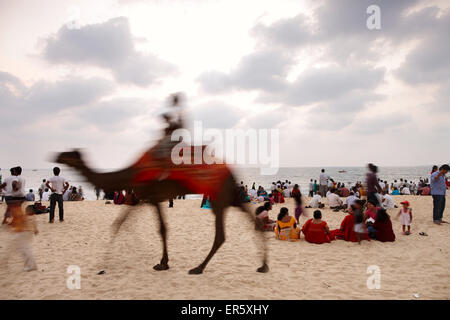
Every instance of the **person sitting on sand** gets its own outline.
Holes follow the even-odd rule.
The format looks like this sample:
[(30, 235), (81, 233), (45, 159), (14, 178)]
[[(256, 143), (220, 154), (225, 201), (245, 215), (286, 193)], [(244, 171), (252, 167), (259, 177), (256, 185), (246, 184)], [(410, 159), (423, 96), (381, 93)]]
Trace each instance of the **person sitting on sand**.
[(42, 201), (49, 201), (51, 193), (49, 189), (50, 188), (45, 188), (45, 189), (42, 195)]
[[(365, 200), (357, 200), (348, 210), (348, 214), (341, 223), (340, 229), (337, 229), (330, 231), (330, 239), (341, 239), (347, 241), (354, 242), (358, 242), (358, 239), (354, 230), (355, 222), (355, 213), (359, 213), (362, 217), (361, 210), (365, 203)], [(368, 236), (366, 232), (366, 237), (368, 240)]]
[[(404, 235), (409, 235), (410, 233), (410, 227), (412, 220), (412, 209), (408, 207), (410, 205), (408, 201), (405, 201), (400, 203), (404, 206), (399, 210), (397, 217), (400, 217), (400, 219), (402, 226), (402, 230)], [(405, 230), (406, 228), (407, 226), (407, 230)]]
[(282, 207), (278, 215), (275, 230), (275, 234), (277, 239), (282, 240), (297, 241), (300, 237), (300, 231), (297, 225), (295, 218), (289, 215), (287, 207)]
[(337, 190), (333, 190), (327, 197), (327, 202), (331, 209), (336, 210), (344, 209), (343, 202), (340, 198), (338, 194), (337, 195)]
[(262, 197), (264, 201), (268, 201), (269, 199), (269, 197), (265, 189), (261, 186), (260, 186), (257, 193), (258, 197)]
[(392, 209), (396, 207), (393, 198), (392, 199), (391, 195), (387, 194), (386, 191), (383, 190), (382, 193), (382, 207), (385, 209)]
[(395, 235), (392, 227), (392, 223), (389, 216), (384, 208), (380, 208), (377, 212), (377, 217), (375, 223), (371, 226), (374, 230), (374, 238), (379, 241), (384, 242), (391, 242), (395, 241)]
[(368, 208), (366, 211), (364, 215), (364, 221), (370, 218), (371, 218), (376, 221), (377, 211), (379, 208), (376, 203), (375, 200), (371, 199), (367, 202), (367, 206)]
[(73, 185), (71, 192), (69, 196), (69, 201), (81, 201), (81, 198), (78, 192), (77, 193), (77, 188), (74, 186)]
[(360, 199), (356, 196), (355, 195), (354, 191), (351, 191), (349, 196), (346, 199), (346, 204), (344, 204), (344, 209), (348, 209), (356, 200), (358, 200)]
[(344, 184), (342, 184), (339, 190), (340, 196), (343, 197), (348, 197), (350, 194), (350, 190), (344, 186), (346, 185)]
[(26, 196), (26, 201), (35, 201), (35, 196), (33, 190), (34, 189), (30, 189), (28, 194)]
[(400, 195), (400, 192), (397, 187), (394, 187), (393, 192), (392, 190), (392, 195)]
[(324, 204), (322, 202), (322, 198), (319, 191), (318, 190), (310, 201), (309, 206), (305, 207), (308, 208), (323, 208), (324, 206)]
[(269, 211), (272, 209), (272, 204), (271, 206), (270, 202), (265, 202), (264, 205), (257, 208), (255, 213), (256, 215), (256, 225), (257, 229), (265, 231), (273, 231), (276, 225), (276, 221), (270, 219), (269, 215)]
[(314, 218), (306, 221), (302, 228), (302, 231), (305, 236), (305, 240), (311, 243), (319, 244), (326, 243), (330, 243), (329, 233), (329, 229), (327, 223), (321, 220), (322, 214), (320, 210), (314, 210)]
[(273, 194), (274, 202), (277, 203), (284, 203), (285, 201), (284, 197), (282, 193), (278, 192), (278, 190), (275, 190), (271, 193)]

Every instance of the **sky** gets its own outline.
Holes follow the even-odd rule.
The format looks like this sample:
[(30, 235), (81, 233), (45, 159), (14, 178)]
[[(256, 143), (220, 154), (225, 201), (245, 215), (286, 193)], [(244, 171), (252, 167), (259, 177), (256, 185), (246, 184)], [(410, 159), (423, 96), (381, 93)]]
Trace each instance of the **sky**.
[[(169, 94), (183, 91), (185, 113), (189, 129), (194, 120), (201, 120), (205, 128), (234, 129), (279, 129), (279, 160), (281, 166), (363, 166), (369, 162), (382, 166), (407, 166), (448, 163), (450, 158), (450, 40), (450, 2), (410, 0), (344, 0), (322, 1), (260, 0), (256, 1), (220, 0), (99, 0), (95, 1), (41, 0), (0, 1), (0, 167), (50, 168), (54, 153), (79, 148), (84, 148), (88, 162), (96, 168), (118, 168), (128, 165), (160, 138), (163, 124), (158, 115), (167, 107)], [(366, 10), (372, 4), (380, 7), (380, 29), (370, 30), (365, 23), (370, 15)]]

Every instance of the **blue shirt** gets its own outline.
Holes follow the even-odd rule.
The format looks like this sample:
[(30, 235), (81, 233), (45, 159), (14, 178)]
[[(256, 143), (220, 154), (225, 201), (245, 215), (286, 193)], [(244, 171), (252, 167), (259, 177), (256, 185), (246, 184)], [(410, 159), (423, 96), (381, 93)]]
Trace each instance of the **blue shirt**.
[(439, 173), (439, 171), (432, 173), (430, 180), (431, 194), (432, 195), (446, 195), (446, 187), (445, 176), (443, 175), (440, 176), (436, 182), (435, 179)]

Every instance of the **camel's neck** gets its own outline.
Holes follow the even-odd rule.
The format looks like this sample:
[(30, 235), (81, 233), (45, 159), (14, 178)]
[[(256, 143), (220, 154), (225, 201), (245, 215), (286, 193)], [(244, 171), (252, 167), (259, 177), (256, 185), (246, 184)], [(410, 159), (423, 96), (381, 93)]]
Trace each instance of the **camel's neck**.
[(124, 190), (130, 188), (131, 183), (131, 179), (133, 171), (129, 168), (114, 172), (99, 173), (92, 170), (84, 163), (81, 161), (75, 166), (72, 167), (80, 172), (91, 184), (101, 189), (106, 190)]
[(99, 173), (95, 172), (91, 169), (84, 163), (80, 161), (81, 162), (77, 165), (72, 167), (81, 173), (88, 181), (94, 185), (96, 185), (96, 183), (98, 180)]

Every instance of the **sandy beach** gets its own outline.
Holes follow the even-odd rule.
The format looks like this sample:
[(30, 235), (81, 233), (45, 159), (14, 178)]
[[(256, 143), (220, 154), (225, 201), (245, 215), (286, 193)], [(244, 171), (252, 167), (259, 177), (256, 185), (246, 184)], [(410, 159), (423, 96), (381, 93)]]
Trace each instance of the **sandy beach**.
[[(228, 209), (226, 217), (226, 241), (201, 275), (188, 275), (188, 270), (198, 265), (205, 257), (212, 245), (214, 216), (210, 210), (200, 209), (200, 200), (175, 200), (174, 208), (163, 205), (169, 232), (169, 271), (156, 272), (151, 267), (161, 259), (161, 245), (156, 214), (150, 206), (140, 206), (126, 222), (113, 243), (110, 243), (112, 222), (127, 207), (108, 204), (102, 201), (65, 202), (65, 223), (48, 224), (48, 214), (36, 216), (40, 233), (34, 238), (33, 247), (39, 271), (23, 272), (23, 259), (15, 252), (0, 270), (0, 299), (450, 299), (450, 251), (448, 245), (450, 238), (450, 223), (437, 226), (432, 223), (432, 198), (428, 196), (396, 196), (395, 200), (397, 205), (404, 199), (410, 201), (413, 212), (412, 235), (402, 236), (400, 223), (396, 216), (398, 209), (389, 210), (397, 238), (394, 243), (364, 242), (360, 245), (340, 240), (328, 244), (316, 245), (305, 242), (287, 242), (276, 240), (271, 232), (266, 232), (268, 247), (270, 273), (262, 274), (255, 272), (260, 263), (253, 227), (240, 210)], [(381, 289), (367, 289), (367, 267), (375, 264), (381, 269)], [(81, 289), (67, 289), (66, 282), (69, 276), (66, 269), (71, 265), (78, 265), (81, 271)], [(338, 228), (346, 213), (332, 211), (327, 208), (321, 211), (331, 230)], [(4, 225), (0, 230), (0, 259), (4, 260), (12, 235)], [(281, 206), (287, 206), (292, 215), (294, 211), (294, 199), (288, 199), (287, 203), (275, 205), (270, 214), (274, 220)], [(443, 218), (448, 220), (450, 199), (447, 195), (447, 206)], [(299, 220), (303, 223), (308, 219), (302, 216)], [(429, 236), (420, 236), (418, 232), (425, 232)], [(312, 209), (307, 209), (307, 213), (312, 217)], [(1, 204), (2, 214), (7, 205)], [(251, 204), (252, 211), (258, 205)], [(105, 274), (96, 274), (103, 269)]]

